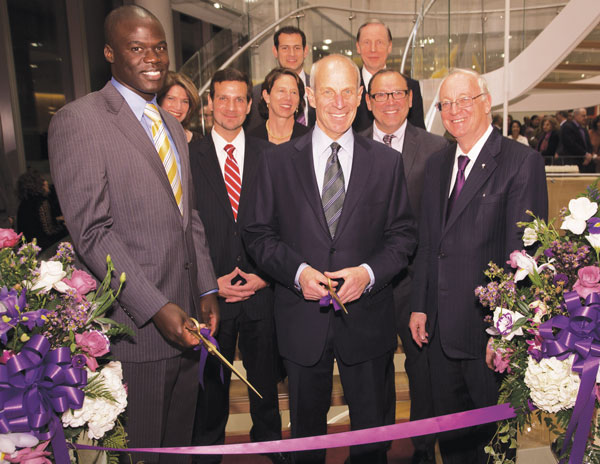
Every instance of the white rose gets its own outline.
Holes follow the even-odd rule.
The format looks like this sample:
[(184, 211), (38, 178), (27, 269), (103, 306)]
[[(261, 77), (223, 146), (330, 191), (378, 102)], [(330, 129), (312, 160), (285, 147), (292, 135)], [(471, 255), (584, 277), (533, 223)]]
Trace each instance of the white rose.
[(570, 355), (569, 357), (561, 361), (554, 357), (544, 358), (538, 363), (533, 358), (529, 358), (524, 380), (526, 384), (530, 389), (532, 402), (539, 408), (547, 412), (552, 413), (573, 407), (575, 403), (579, 389), (580, 382), (580, 378), (578, 374), (572, 371), (572, 366), (574, 355)]
[(588, 198), (584, 197), (570, 200), (568, 208), (570, 213), (564, 220), (561, 226), (561, 229), (570, 231), (575, 234), (579, 235), (584, 232), (586, 225), (586, 221), (592, 217), (598, 211), (598, 204), (589, 200)]
[(39, 268), (39, 276), (34, 280), (32, 290), (42, 290), (43, 293), (50, 291), (56, 283), (60, 282), (66, 275), (66, 273), (63, 269), (62, 263), (58, 261), (42, 261)]
[(524, 230), (523, 237), (523, 242), (525, 246), (530, 246), (534, 244), (538, 239), (536, 230), (532, 228), (528, 227), (527, 226)]
[(494, 326), (502, 336), (504, 338), (510, 341), (515, 335), (522, 336), (523, 334), (523, 330), (521, 326), (516, 330), (513, 329), (515, 323), (524, 317), (524, 316), (519, 313), (500, 307), (496, 307), (493, 316), (493, 320)]

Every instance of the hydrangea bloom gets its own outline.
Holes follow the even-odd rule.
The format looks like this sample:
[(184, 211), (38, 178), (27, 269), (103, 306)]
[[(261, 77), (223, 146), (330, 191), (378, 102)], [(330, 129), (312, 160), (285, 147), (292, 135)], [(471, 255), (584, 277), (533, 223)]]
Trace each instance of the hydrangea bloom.
[(524, 380), (531, 392), (531, 399), (537, 407), (549, 413), (553, 413), (573, 407), (575, 403), (579, 389), (580, 382), (580, 378), (578, 374), (572, 371), (572, 367), (574, 355), (570, 355), (569, 357), (561, 361), (555, 357), (543, 358), (539, 363), (532, 358), (528, 358), (528, 364)]

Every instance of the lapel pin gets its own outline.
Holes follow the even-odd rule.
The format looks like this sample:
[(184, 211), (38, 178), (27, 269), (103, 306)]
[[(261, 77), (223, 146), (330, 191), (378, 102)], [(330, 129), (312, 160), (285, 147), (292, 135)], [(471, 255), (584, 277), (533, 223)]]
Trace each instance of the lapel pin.
[(481, 166), (482, 169), (485, 169), (486, 164), (484, 163), (482, 163)]

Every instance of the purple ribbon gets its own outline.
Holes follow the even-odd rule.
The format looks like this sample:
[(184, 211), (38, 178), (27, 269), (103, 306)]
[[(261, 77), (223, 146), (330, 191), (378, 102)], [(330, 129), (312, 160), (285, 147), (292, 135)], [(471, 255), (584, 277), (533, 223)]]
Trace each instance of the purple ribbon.
[[(193, 349), (196, 350), (200, 350), (199, 375), (199, 382), (204, 390), (204, 371), (209, 352), (201, 341), (200, 344)], [(210, 334), (210, 330), (207, 328), (201, 328), (200, 333), (220, 351), (219, 345), (216, 339)], [(223, 367), (224, 366), (220, 365), (220, 374), (221, 382), (224, 383), (224, 378)]]
[(509, 403), (420, 420), (379, 427), (319, 436), (272, 441), (222, 445), (187, 447), (153, 448), (135, 448), (125, 449), (107, 448), (85, 445), (75, 444), (71, 446), (77, 449), (98, 450), (120, 452), (143, 452), (173, 454), (192, 454), (196, 455), (215, 454), (237, 455), (242, 454), (258, 454), (301, 451), (359, 445), (439, 433), (514, 418), (516, 413)]
[[(600, 294), (594, 292), (588, 296), (585, 301), (586, 306), (582, 306), (579, 295), (574, 291), (564, 293), (564, 298), (569, 317), (561, 315), (554, 317), (540, 326), (539, 331), (542, 338), (542, 357), (556, 357), (561, 360), (567, 358), (572, 352), (575, 356), (572, 369), (580, 374), (581, 381), (572, 416), (565, 434), (565, 438), (561, 454), (565, 453), (572, 439), (572, 445), (569, 463), (582, 463), (595, 405), (595, 392), (596, 378), (600, 361)], [(565, 463), (563, 458), (560, 463)]]
[(69, 464), (69, 459), (62, 424), (58, 415), (69, 409), (78, 409), (82, 407), (85, 395), (82, 389), (87, 383), (87, 374), (85, 370), (71, 365), (72, 361), (70, 350), (66, 347), (50, 350), (50, 342), (43, 335), (34, 335), (25, 345), (21, 352), (10, 358), (5, 365), (0, 365), (0, 433), (22, 432), (27, 433), (33, 432), (40, 441), (51, 440), (55, 462), (59, 464)]
[(332, 304), (333, 304), (334, 309), (336, 312), (342, 309), (339, 303), (335, 300), (329, 292), (328, 294), (320, 299), (319, 303), (320, 307), (326, 307)]

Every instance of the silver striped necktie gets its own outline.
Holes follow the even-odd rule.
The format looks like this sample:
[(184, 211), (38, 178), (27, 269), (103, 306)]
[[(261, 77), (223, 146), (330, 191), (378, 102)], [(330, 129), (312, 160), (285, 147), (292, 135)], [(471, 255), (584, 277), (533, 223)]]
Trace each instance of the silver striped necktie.
[(322, 201), (324, 212), (329, 230), (332, 238), (334, 237), (339, 219), (342, 211), (345, 195), (345, 189), (343, 172), (338, 157), (338, 153), (341, 147), (338, 143), (334, 142), (331, 145), (331, 154), (327, 161), (324, 178), (322, 194)]

